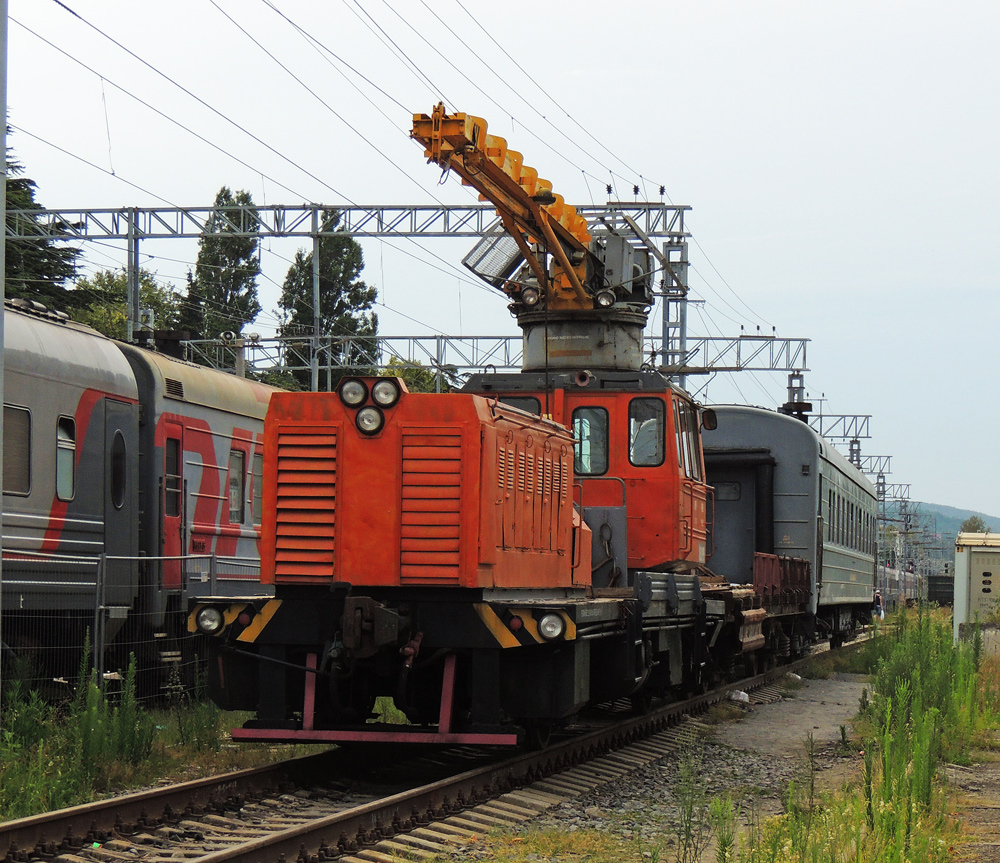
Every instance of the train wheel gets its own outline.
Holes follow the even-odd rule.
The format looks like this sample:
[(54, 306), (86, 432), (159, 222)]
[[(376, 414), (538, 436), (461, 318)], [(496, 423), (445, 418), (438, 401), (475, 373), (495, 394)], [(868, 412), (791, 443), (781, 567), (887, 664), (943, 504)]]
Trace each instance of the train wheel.
[(528, 748), (535, 751), (542, 750), (549, 746), (553, 724), (550, 720), (536, 719), (530, 719), (523, 722), (526, 734), (526, 743)]

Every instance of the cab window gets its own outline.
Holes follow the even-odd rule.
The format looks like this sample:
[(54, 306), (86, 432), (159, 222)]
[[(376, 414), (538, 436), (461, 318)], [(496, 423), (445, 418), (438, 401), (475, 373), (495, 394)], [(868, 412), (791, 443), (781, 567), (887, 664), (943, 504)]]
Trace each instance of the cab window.
[(503, 396), (499, 398), (500, 403), (530, 413), (537, 415), (541, 414), (540, 402), (538, 398), (530, 397)]
[(608, 471), (608, 414), (605, 409), (596, 407), (582, 407), (574, 410), (572, 416), (572, 424), (574, 439), (574, 470), (579, 475), (599, 475)]
[(665, 409), (663, 400), (654, 398), (635, 398), (629, 402), (629, 457), (631, 464), (638, 466), (658, 466), (663, 463), (665, 455)]
[(678, 400), (675, 404), (675, 431), (678, 448), (679, 466), (683, 467), (686, 476), (691, 479), (702, 480), (702, 475), (698, 437), (697, 416), (692, 406)]

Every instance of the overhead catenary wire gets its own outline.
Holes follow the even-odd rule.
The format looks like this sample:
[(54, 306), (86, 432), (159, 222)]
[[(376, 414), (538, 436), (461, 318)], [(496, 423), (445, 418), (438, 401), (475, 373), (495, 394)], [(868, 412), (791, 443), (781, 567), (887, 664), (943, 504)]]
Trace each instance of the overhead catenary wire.
[[(353, 124), (349, 121), (315, 90), (293, 71), (227, 12), (214, 0), (208, 0), (214, 7), (255, 45), (328, 111), (346, 126), (385, 161), (424, 192), (426, 187), (418, 181), (364, 134)], [(440, 204), (444, 203), (432, 195), (435, 201)]]
[[(353, 206), (360, 207), (355, 201), (292, 160), (226, 115), (141, 57), (59, 0), (52, 0), (58, 5), (106, 39), (180, 90), (270, 151), (318, 182)], [(39, 137), (31, 135), (37, 139), (74, 158), (92, 167), (118, 179), (122, 178), (93, 163)], [(462, 273), (455, 265), (434, 253), (421, 249), (446, 267), (448, 271)], [(122, 181), (171, 206), (179, 206), (166, 199), (130, 181)], [(384, 240), (390, 247), (403, 251), (390, 242)], [(412, 238), (405, 238), (411, 243), (417, 245)], [(417, 260), (421, 260), (418, 256), (410, 255)], [(285, 186), (272, 178), (278, 185)], [(486, 287), (482, 286), (483, 290), (488, 291)]]
[[(276, 185), (295, 196), (304, 199), (306, 196), (243, 160), (234, 154), (182, 123), (174, 117), (156, 107), (129, 90), (88, 65), (81, 60), (16, 19), (10, 17), (10, 20), (38, 39), (70, 60), (114, 87), (163, 119), (168, 121), (200, 141), (243, 166), (266, 178)], [(113, 168), (108, 172), (112, 176), (116, 176)]]
[[(478, 52), (461, 36), (424, 0), (420, 0), (422, 6), (461, 44), (493, 74), (498, 80), (502, 84), (518, 98), (541, 119), (547, 123), (551, 128), (565, 139), (570, 144), (575, 147), (586, 156), (593, 161), (598, 164), (605, 170), (611, 173), (612, 169), (599, 158), (591, 153), (579, 144), (580, 143), (567, 133), (554, 124), (531, 100), (525, 98), (523, 94), (511, 84), (509, 80), (498, 72), (494, 67), (484, 61), (480, 52)], [(487, 34), (493, 42), (522, 71), (524, 71), (511, 56), (506, 50), (502, 48), (494, 37), (487, 30)], [(410, 22), (403, 18), (402, 20), (421, 38), (430, 45), (428, 41)], [(564, 159), (583, 172), (585, 177), (588, 175), (587, 171), (576, 164), (566, 156), (560, 153)], [(402, 17), (398, 11), (394, 9), (384, 0), (381, 1), (391, 9), (398, 17)], [(475, 23), (480, 26), (478, 21), (463, 7), (463, 11), (470, 15)], [(544, 143), (540, 136), (528, 129), (531, 134)], [(437, 49), (432, 44), (431, 46), (440, 56), (445, 56)], [(473, 84), (483, 95), (487, 95), (481, 88)], [(472, 83), (470, 79), (458, 70), (461, 75)], [(497, 106), (503, 108), (494, 100), (488, 96)], [(588, 174), (594, 179), (598, 179), (594, 174)], [(560, 152), (553, 147), (553, 151)], [(534, 83), (534, 79), (529, 78)], [(626, 179), (624, 176), (620, 179)]]
[[(427, 84), (431, 92), (454, 107), (454, 103), (444, 95), (442, 89), (429, 79), (409, 57), (373, 18), (363, 6), (355, 0), (341, 0), (344, 6), (350, 11), (385, 44), (392, 45), (392, 52), (405, 63), (418, 78)], [(366, 23), (362, 15), (371, 23)], [(356, 10), (352, 8), (352, 3)]]
[[(70, 9), (68, 5), (60, 0), (54, 0), (59, 6), (65, 9), (77, 18), (85, 23), (90, 26), (103, 36), (109, 39), (128, 53), (145, 64), (148, 67), (158, 74), (159, 74), (176, 86), (180, 86), (181, 89), (197, 101), (206, 107), (223, 117), (228, 121), (234, 124), (238, 128), (242, 131), (248, 134), (257, 141), (267, 146), (261, 139), (238, 124), (223, 115), (206, 102), (205, 100), (201, 99), (190, 91), (180, 85), (169, 76), (162, 72), (156, 69), (150, 64), (145, 61), (140, 57), (133, 52), (123, 46), (118, 42), (98, 28), (94, 25), (87, 21), (74, 11), (75, 10)], [(756, 312), (747, 304), (745, 300), (736, 293), (725, 279), (721, 275), (718, 270), (710, 260), (709, 261), (712, 267), (723, 281), (726, 286), (726, 288), (736, 296), (742, 304), (746, 306), (749, 311), (756, 316)], [(318, 178), (313, 174), (312, 174), (302, 166), (292, 160), (285, 159), (291, 162), (297, 169), (301, 170), (308, 175), (322, 183), (325, 186), (335, 192), (335, 193), (344, 197), (341, 192), (339, 192), (331, 186)], [(368, 11), (362, 10), (363, 13), (372, 24), (375, 27), (389, 39), (392, 44), (396, 44), (391, 39), (386, 30), (380, 25), (378, 23)], [(449, 261), (447, 261), (440, 257), (431, 253), (431, 256), (435, 258), (443, 264), (445, 269), (441, 270), (444, 272), (462, 272)], [(634, 170), (624, 162), (624, 160), (619, 159), (614, 153), (602, 144), (601, 145), (602, 149), (606, 151), (615, 158), (623, 164), (629, 170)], [(469, 283), (494, 296), (494, 292), (488, 288), (475, 281)], [(475, 21), (476, 25), (482, 29), (482, 26), (469, 11), (459, 2), (459, 5), (465, 13), (467, 15)], [(538, 82), (531, 79), (534, 84), (539, 87), (540, 90), (545, 93), (546, 97), (551, 99), (555, 104), (555, 101), (548, 92), (538, 85)], [(338, 114), (327, 104), (327, 106), (335, 116), (339, 116), (338, 117), (341, 121), (346, 123), (343, 117)], [(281, 63), (274, 55), (267, 52), (270, 56), (284, 68), (288, 68)], [(643, 175), (635, 172), (638, 176), (642, 184), (645, 185), (645, 179)], [(365, 139), (367, 145), (377, 150), (378, 150), (370, 140)], [(581, 172), (584, 178), (585, 182), (588, 175), (585, 169), (581, 168)], [(504, 52), (509, 58), (513, 62), (521, 68), (516, 62), (513, 57), (509, 55), (509, 53), (504, 50)], [(265, 0), (266, 5), (278, 12), (275, 6)], [(577, 121), (567, 112), (565, 112), (567, 117), (575, 123)], [(272, 177), (268, 178), (270, 179), (278, 185), (282, 186), (285, 185), (279, 182)], [(322, 102), (322, 97), (310, 90), (310, 92), (313, 92), (314, 97), (318, 99)], [(695, 242), (699, 249), (704, 253), (700, 243), (695, 238)], [(393, 99), (386, 91), (380, 90), (387, 98)], [(720, 297), (720, 301), (729, 305), (730, 308), (733, 308), (731, 304), (727, 303), (724, 298)], [(491, 39), (497, 46), (503, 50), (499, 43), (496, 39)], [(118, 87), (124, 92), (125, 92), (132, 97), (137, 98), (133, 96), (135, 95), (128, 93), (125, 89)], [(301, 80), (302, 79), (295, 78), (300, 85), (305, 86)], [(414, 255), (410, 255), (417, 260), (421, 260), (420, 256)], [(388, 243), (389, 246), (393, 248), (398, 248), (393, 243)], [(427, 255), (427, 251), (421, 247), (421, 252)], [(232, 20), (232, 16), (231, 16), (224, 12), (222, 13)], [(360, 8), (356, 1), (357, 0), (353, 0), (355, 6)], [(246, 163), (242, 162), (240, 163), (247, 167), (251, 167)], [(222, 11), (216, 2), (212, 4), (214, 5)], [(587, 154), (589, 158), (595, 158), (592, 154)], [(413, 178), (408, 174), (406, 174), (407, 178), (412, 180)], [(166, 200), (159, 196), (153, 196), (156, 197), (160, 200)], [(591, 135), (589, 137), (594, 139), (595, 141), (598, 140)], [(239, 28), (245, 32), (248, 32), (243, 28), (241, 27)], [(100, 166), (95, 166), (91, 163), (87, 163), (94, 167), (98, 167)], [(624, 180), (626, 178), (621, 175), (618, 175)], [(435, 17), (441, 20), (439, 16), (435, 14)], [(284, 16), (279, 10), (279, 14), (282, 14), (287, 20), (287, 16)], [(268, 149), (275, 150), (271, 147), (268, 147)], [(412, 242), (414, 241), (410, 238), (407, 238)], [(433, 15), (433, 10), (429, 10)], [(452, 33), (451, 28), (447, 28)], [(113, 171), (110, 175), (114, 176)], [(352, 124), (348, 123), (346, 124), (350, 126)], [(232, 155), (231, 153), (227, 153), (227, 155)], [(560, 129), (560, 134), (564, 134), (561, 131)], [(346, 0), (345, 1), (345, 5), (347, 5)], [(398, 49), (399, 47), (397, 44), (396, 46)], [(113, 85), (117, 87), (120, 85)], [(396, 102), (397, 105), (401, 103)], [(421, 262), (426, 263), (425, 260)], [(292, 74), (289, 70), (289, 74)], [(589, 188), (589, 182), (588, 184), (588, 190)], [(288, 188), (286, 185), (284, 188)], [(706, 260), (708, 257), (706, 254)], [(435, 269), (441, 269), (440, 267)], [(599, 145), (601, 143), (598, 141)], [(82, 160), (85, 162), (87, 160)], [(138, 188), (142, 188), (137, 186), (136, 186)], [(546, 120), (548, 122), (547, 117)], [(149, 190), (142, 190), (145, 191)]]
[[(642, 177), (641, 173), (630, 166), (600, 141), (585, 127), (581, 124), (562, 106), (561, 102), (554, 97), (513, 57), (466, 7), (460, 0), (454, 0), (459, 7), (487, 37), (542, 94), (588, 137), (615, 159), (636, 177)], [(620, 179), (630, 182), (626, 176), (618, 175)], [(609, 169), (609, 173), (614, 173)]]

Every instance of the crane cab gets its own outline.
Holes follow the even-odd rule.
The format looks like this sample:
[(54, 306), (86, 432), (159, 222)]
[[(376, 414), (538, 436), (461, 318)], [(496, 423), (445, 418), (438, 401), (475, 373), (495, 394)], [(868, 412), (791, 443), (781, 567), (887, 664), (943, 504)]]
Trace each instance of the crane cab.
[(701, 444), (699, 407), (684, 393), (656, 372), (608, 371), (597, 373), (565, 372), (478, 375), (472, 378), (463, 390), (495, 396), (500, 402), (536, 415), (546, 415), (573, 430), (575, 499), (593, 533), (594, 587), (625, 587), (628, 571), (662, 570), (666, 567), (692, 569), (706, 562), (706, 487)]

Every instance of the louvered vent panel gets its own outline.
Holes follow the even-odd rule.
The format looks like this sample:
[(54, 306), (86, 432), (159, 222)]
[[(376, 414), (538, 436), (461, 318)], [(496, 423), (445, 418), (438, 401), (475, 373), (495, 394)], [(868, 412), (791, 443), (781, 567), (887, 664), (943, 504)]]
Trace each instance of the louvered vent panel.
[(165, 396), (181, 399), (184, 399), (184, 389), (183, 382), (179, 380), (171, 378), (165, 378)]
[(403, 439), (400, 576), (401, 584), (427, 584), (460, 585), (461, 487), (461, 437), (458, 432), (429, 434), (416, 432), (403, 432)]
[(290, 430), (278, 433), (275, 557), (275, 575), (279, 581), (282, 577), (332, 580), (334, 563), (337, 447), (335, 431), (321, 434), (297, 432)]

